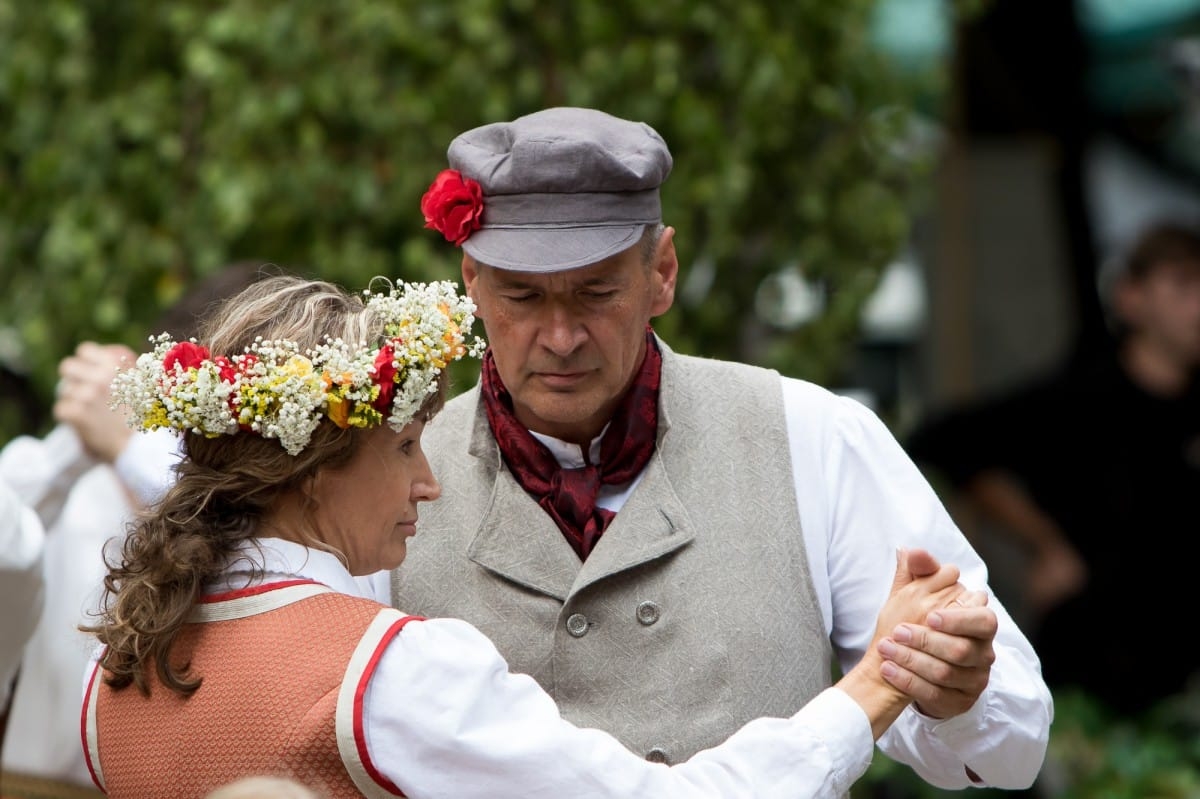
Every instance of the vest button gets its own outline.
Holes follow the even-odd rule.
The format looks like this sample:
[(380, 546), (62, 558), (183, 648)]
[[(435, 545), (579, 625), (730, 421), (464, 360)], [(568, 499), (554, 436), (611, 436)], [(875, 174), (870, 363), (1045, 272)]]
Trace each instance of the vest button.
[(667, 763), (668, 759), (666, 751), (659, 747), (654, 747), (646, 753), (645, 760), (654, 763)]
[(588, 632), (589, 623), (587, 617), (580, 613), (575, 613), (568, 617), (566, 624), (566, 628), (569, 634), (577, 638), (584, 636)]
[(636, 617), (639, 623), (643, 625), (648, 626), (655, 624), (660, 618), (660, 608), (655, 602), (647, 600), (640, 603), (636, 609)]

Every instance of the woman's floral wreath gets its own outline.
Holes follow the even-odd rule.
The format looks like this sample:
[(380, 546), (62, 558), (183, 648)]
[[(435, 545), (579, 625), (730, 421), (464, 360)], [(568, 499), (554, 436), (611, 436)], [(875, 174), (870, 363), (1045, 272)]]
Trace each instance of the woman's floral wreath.
[(438, 174), (421, 200), (421, 208), (425, 221), (425, 227), (440, 231), (446, 239), (460, 247), (472, 233), (481, 227), (484, 207), (482, 188), (478, 181), (463, 176), (458, 170), (445, 169)]
[(340, 428), (377, 426), (385, 420), (398, 432), (409, 424), (430, 395), (438, 390), (438, 376), (452, 360), (482, 354), (484, 341), (466, 337), (474, 321), (475, 306), (469, 298), (458, 295), (451, 281), (429, 283), (403, 283), (384, 294), (365, 290), (366, 304), (385, 320), (385, 341), (373, 347), (332, 338), (304, 353), (293, 341), (258, 339), (240, 355), (214, 355), (193, 340), (175, 343), (167, 333), (152, 338), (153, 350), (138, 357), (135, 366), (117, 375), (112, 385), (112, 408), (128, 408), (130, 426), (147, 430), (166, 428), (213, 437), (247, 431), (278, 440), (288, 453), (296, 456), (308, 443), (314, 430), (326, 417)]

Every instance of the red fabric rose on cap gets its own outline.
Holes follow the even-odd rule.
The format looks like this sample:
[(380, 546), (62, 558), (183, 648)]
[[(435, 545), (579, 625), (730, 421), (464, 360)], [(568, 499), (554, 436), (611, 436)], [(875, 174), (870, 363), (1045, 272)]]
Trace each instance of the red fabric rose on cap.
[(440, 231), (448, 241), (459, 246), (476, 230), (480, 228), (483, 209), (482, 186), (474, 179), (466, 178), (457, 170), (447, 169), (439, 173), (421, 200), (421, 210), (425, 219), (425, 227)]

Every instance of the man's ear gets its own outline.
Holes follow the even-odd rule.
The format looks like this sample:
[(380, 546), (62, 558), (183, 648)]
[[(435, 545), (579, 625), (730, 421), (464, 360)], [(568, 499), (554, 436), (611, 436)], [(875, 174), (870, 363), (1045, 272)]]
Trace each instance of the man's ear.
[(479, 316), (478, 311), (479, 302), (476, 287), (476, 282), (479, 277), (479, 270), (478, 265), (474, 258), (464, 252), (461, 266), (461, 270), (463, 283), (467, 296), (477, 305), (477, 311), (476, 316)]
[(653, 275), (656, 282), (656, 291), (651, 307), (651, 316), (656, 317), (665, 313), (672, 307), (678, 274), (678, 261), (673, 241), (675, 229), (668, 226), (663, 229), (655, 249), (653, 267)]

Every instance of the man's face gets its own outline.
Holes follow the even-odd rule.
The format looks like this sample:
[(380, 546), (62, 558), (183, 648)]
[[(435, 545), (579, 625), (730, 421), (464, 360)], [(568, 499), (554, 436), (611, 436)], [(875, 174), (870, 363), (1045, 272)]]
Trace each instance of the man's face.
[(1123, 287), (1122, 316), (1135, 335), (1173, 361), (1187, 367), (1200, 367), (1200, 262), (1168, 262), (1155, 266), (1146, 276)]
[(475, 303), (500, 377), (512, 397), (517, 419), (531, 430), (586, 446), (608, 421), (621, 397), (631, 384), (644, 355), (645, 329), (649, 321), (671, 307), (678, 268), (673, 245), (673, 229), (665, 228), (651, 262), (647, 263), (640, 244), (594, 265), (551, 273), (533, 273), (490, 268), (464, 256), (463, 269), (464, 285)]

